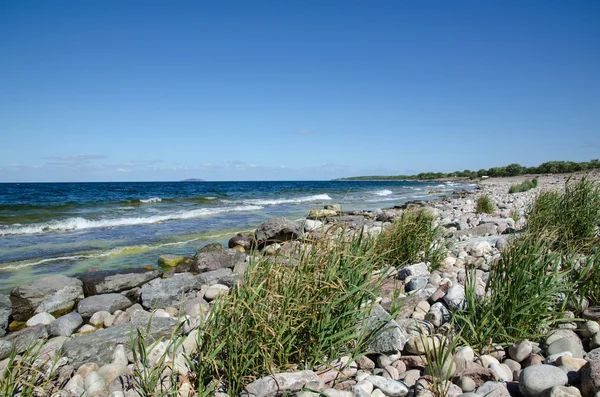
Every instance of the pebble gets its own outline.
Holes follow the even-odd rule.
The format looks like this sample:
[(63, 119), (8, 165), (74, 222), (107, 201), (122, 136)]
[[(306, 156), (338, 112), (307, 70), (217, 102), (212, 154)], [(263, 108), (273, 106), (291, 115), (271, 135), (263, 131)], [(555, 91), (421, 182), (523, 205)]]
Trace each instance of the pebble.
[(517, 362), (522, 362), (532, 354), (533, 347), (530, 341), (526, 340), (510, 345), (508, 349), (508, 353), (511, 358)]
[(575, 341), (571, 338), (566, 337), (557, 340), (553, 342), (548, 346), (547, 351), (548, 354), (551, 355), (566, 351), (572, 352), (573, 357), (578, 358), (583, 358), (583, 351), (580, 340)]
[(98, 311), (93, 314), (88, 322), (91, 325), (97, 328), (100, 327), (104, 326), (104, 321), (105, 321), (107, 317), (111, 316), (110, 312), (106, 311)]
[(106, 390), (106, 381), (102, 375), (95, 371), (91, 371), (93, 372), (88, 373), (84, 380), (85, 390), (87, 391), (87, 395), (92, 396), (96, 393)]
[(377, 365), (379, 368), (383, 368), (392, 364), (392, 360), (386, 355), (379, 355), (377, 358)]
[(46, 312), (41, 312), (43, 313), (39, 313), (27, 320), (26, 325), (28, 327), (32, 327), (39, 324), (46, 326), (52, 323), (55, 319), (55, 317), (50, 314)]
[(365, 379), (370, 382), (377, 388), (383, 392), (386, 396), (391, 397), (401, 397), (406, 396), (409, 392), (409, 388), (404, 382), (393, 380), (387, 379), (383, 377), (374, 375)]
[(586, 322), (582, 324), (578, 330), (579, 335), (584, 338), (589, 338), (599, 333), (600, 331), (600, 325), (598, 322), (594, 321), (586, 321)]
[(532, 397), (549, 388), (556, 386), (564, 386), (568, 381), (566, 373), (559, 368), (551, 365), (540, 364), (540, 365), (529, 366), (521, 372), (519, 380), (519, 391), (526, 397)]
[(464, 376), (458, 379), (456, 383), (457, 386), (460, 387), (463, 392), (471, 392), (475, 390), (476, 386), (475, 382), (469, 377)]

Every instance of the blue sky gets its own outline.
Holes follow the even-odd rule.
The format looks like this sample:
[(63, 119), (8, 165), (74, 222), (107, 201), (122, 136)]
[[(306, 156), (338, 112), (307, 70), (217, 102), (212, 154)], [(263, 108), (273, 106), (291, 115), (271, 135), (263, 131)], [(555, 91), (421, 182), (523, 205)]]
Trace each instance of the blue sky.
[(176, 180), (195, 177), (210, 180), (274, 180), (319, 179), (368, 174), (393, 174), (487, 168), (516, 162), (528, 166), (551, 160), (587, 161), (600, 155), (600, 1), (218, 1), (0, 1), (0, 181), (99, 181)]

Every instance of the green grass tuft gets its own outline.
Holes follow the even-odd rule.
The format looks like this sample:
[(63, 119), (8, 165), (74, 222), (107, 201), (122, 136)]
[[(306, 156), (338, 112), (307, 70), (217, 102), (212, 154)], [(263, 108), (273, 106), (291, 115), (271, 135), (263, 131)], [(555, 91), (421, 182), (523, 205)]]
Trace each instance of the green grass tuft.
[(543, 236), (549, 239), (553, 248), (565, 252), (587, 251), (598, 244), (598, 226), (600, 222), (600, 186), (586, 178), (574, 182), (566, 182), (564, 192), (542, 192), (534, 203), (527, 217), (526, 233), (531, 236)]
[(560, 270), (562, 255), (553, 253), (545, 240), (520, 239), (514, 242), (503, 251), (497, 263), (493, 265), (483, 291), (485, 293), (478, 296), (474, 269), (467, 270), (466, 295), (466, 308), (456, 312), (453, 318), (456, 327), (462, 330), (462, 339), (469, 345), (481, 351), (492, 343), (505, 345), (525, 339), (534, 340), (549, 329), (552, 323), (562, 318), (564, 297), (570, 292), (567, 276), (568, 272)]
[(375, 246), (377, 252), (385, 263), (397, 267), (403, 266), (408, 263), (415, 263), (424, 261), (430, 263), (430, 268), (435, 269), (440, 266), (444, 258), (444, 250), (439, 241), (441, 237), (441, 232), (439, 226), (435, 225), (434, 217), (427, 209), (411, 209), (409, 208), (402, 213), (401, 217), (394, 222), (391, 228), (381, 233), (376, 242)]
[(232, 290), (231, 294), (214, 305), (205, 325), (199, 334), (199, 351), (191, 358), (200, 390), (220, 380), (230, 395), (239, 395), (245, 385), (267, 374), (296, 369), (311, 369), (320, 364), (327, 364), (328, 360), (347, 355), (355, 357), (363, 353), (372, 334), (359, 325), (368, 317), (383, 276), (374, 277), (373, 272), (379, 265), (379, 260), (373, 250), (373, 245), (359, 235), (346, 242), (342, 239), (332, 242), (325, 242), (290, 253), (290, 264), (281, 257), (261, 257), (250, 265), (242, 283)]
[(537, 187), (538, 186), (538, 182), (537, 178), (532, 180), (527, 180), (519, 184), (512, 185), (509, 190), (510, 194), (522, 192), (525, 192), (532, 189)]
[(495, 212), (495, 207), (489, 195), (483, 195), (478, 198), (476, 202), (476, 212), (479, 213), (494, 214)]

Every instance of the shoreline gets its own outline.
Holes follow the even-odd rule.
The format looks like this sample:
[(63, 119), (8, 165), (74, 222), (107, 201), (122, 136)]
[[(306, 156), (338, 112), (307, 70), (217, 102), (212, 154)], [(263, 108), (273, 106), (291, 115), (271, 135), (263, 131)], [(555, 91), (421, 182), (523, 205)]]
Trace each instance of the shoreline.
[[(444, 324), (432, 308), (438, 304), (451, 309), (455, 303), (450, 295), (454, 288), (442, 287), (442, 281), (448, 279), (451, 285), (459, 286), (467, 265), (476, 263), (480, 271), (487, 272), (508, 242), (508, 236), (523, 229), (527, 208), (541, 191), (562, 189), (566, 180), (576, 180), (584, 176), (595, 182), (600, 181), (600, 172), (538, 176), (538, 187), (521, 193), (508, 194), (510, 186), (531, 179), (534, 175), (482, 180), (475, 189), (455, 192), (450, 196), (423, 201), (408, 202), (400, 206), (372, 210), (342, 211), (336, 203), (312, 210), (301, 222), (280, 218), (271, 219), (258, 226), (254, 233), (241, 233), (231, 238), (227, 248), (213, 243), (199, 249), (197, 253), (184, 256), (162, 255), (159, 260), (163, 267), (150, 267), (117, 271), (99, 271), (79, 274), (73, 277), (61, 276), (44, 276), (30, 284), (13, 289), (10, 296), (0, 295), (0, 333), (10, 330), (0, 341), (0, 370), (8, 364), (8, 355), (13, 347), (18, 350), (35, 341), (50, 338), (43, 349), (53, 351), (53, 358), (62, 348), (64, 364), (72, 367), (65, 390), (79, 390), (83, 381), (90, 372), (103, 374), (103, 391), (110, 391), (114, 381), (132, 372), (132, 360), (121, 356), (116, 360), (115, 353), (127, 349), (127, 342), (132, 325), (140, 326), (152, 321), (151, 337), (157, 339), (169, 335), (183, 318), (188, 329), (184, 333), (192, 335), (219, 296), (226, 295), (242, 278), (250, 260), (250, 249), (256, 244), (266, 256), (289, 252), (304, 241), (322, 241), (331, 231), (335, 234), (359, 231), (374, 238), (389, 228), (407, 207), (423, 208), (434, 216), (438, 225), (444, 230), (445, 242), (455, 241), (446, 252), (440, 269), (426, 272), (411, 270), (422, 264), (413, 264), (391, 273), (389, 281), (392, 293), (400, 281), (405, 302), (396, 322), (404, 330), (409, 330), (415, 322), (428, 321), (436, 329)], [(480, 214), (475, 211), (476, 198), (489, 194), (496, 209), (494, 214)], [(389, 310), (395, 298), (387, 291), (378, 298), (382, 309)], [(410, 343), (414, 336), (401, 345), (408, 355), (418, 353)], [(378, 377), (378, 372), (367, 362), (358, 366)], [(117, 377), (108, 372), (107, 366), (115, 365), (120, 364)], [(135, 395), (123, 393), (133, 390), (121, 388), (121, 394), (111, 392), (110, 397)], [(385, 379), (399, 382), (400, 373)], [(401, 359), (405, 374), (412, 369)], [(379, 356), (393, 358), (391, 354), (381, 352)], [(430, 300), (432, 295), (441, 294), (439, 299)], [(499, 379), (505, 375), (497, 374), (492, 377)]]

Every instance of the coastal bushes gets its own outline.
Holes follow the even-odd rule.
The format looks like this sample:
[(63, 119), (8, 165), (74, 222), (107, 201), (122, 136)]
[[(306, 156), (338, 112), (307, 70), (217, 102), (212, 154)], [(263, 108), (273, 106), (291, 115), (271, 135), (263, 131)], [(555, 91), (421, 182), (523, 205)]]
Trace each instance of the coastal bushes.
[(477, 213), (481, 213), (492, 214), (495, 212), (495, 207), (489, 195), (483, 195), (478, 198), (476, 202), (476, 207), (475, 209)]
[(257, 378), (271, 373), (304, 368), (312, 369), (315, 365), (326, 364), (328, 359), (349, 355), (355, 357), (363, 352), (372, 335), (358, 325), (368, 317), (382, 279), (372, 275), (380, 262), (371, 244), (367, 243), (361, 235), (355, 235), (349, 243), (339, 239), (332, 243), (321, 242), (313, 246), (304, 246), (290, 253), (291, 264), (279, 257), (262, 256), (249, 267), (241, 284), (234, 288), (229, 296), (214, 305), (198, 339), (199, 351), (190, 360), (200, 389), (210, 387), (217, 379), (225, 384), (229, 395), (239, 395), (245, 385)]
[(428, 211), (424, 209), (409, 209), (402, 213), (401, 217), (394, 222), (389, 230), (385, 230), (378, 238), (375, 244), (376, 252), (380, 255), (382, 260), (387, 264), (397, 267), (410, 263), (423, 262), (430, 262), (430, 268), (434, 269), (439, 266), (444, 258), (444, 251), (442, 246), (438, 243), (441, 235), (440, 227), (434, 224), (434, 216)]
[(541, 174), (567, 173), (580, 171), (600, 169), (600, 159), (594, 159), (587, 162), (557, 161), (549, 161), (533, 167), (527, 167), (514, 163), (506, 166), (494, 167), (487, 169), (481, 169), (477, 171), (466, 169), (462, 171), (456, 171), (448, 173), (438, 172), (427, 172), (414, 175), (378, 176), (365, 176), (346, 178), (341, 178), (345, 180), (429, 180), (445, 178), (470, 178), (472, 179), (484, 177), (506, 177), (522, 175)]
[(512, 185), (509, 190), (509, 193), (512, 194), (527, 191), (537, 187), (538, 186), (538, 182), (537, 178), (535, 178), (531, 180), (527, 180), (519, 184)]

